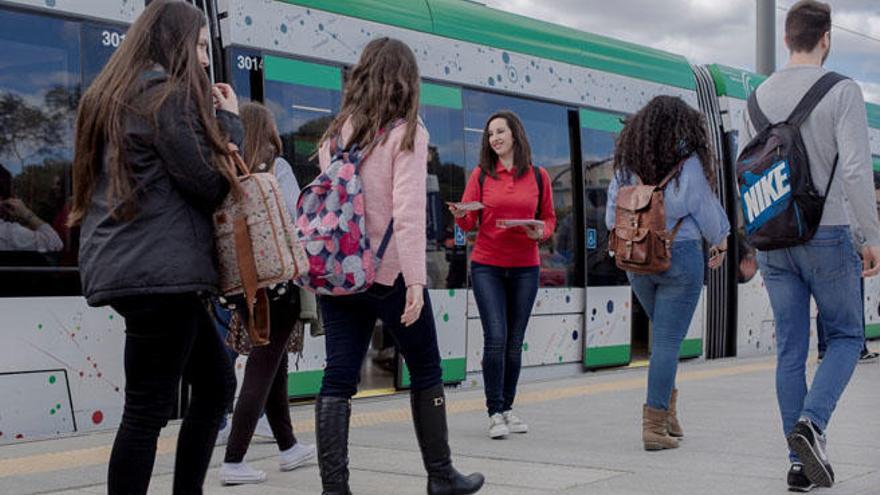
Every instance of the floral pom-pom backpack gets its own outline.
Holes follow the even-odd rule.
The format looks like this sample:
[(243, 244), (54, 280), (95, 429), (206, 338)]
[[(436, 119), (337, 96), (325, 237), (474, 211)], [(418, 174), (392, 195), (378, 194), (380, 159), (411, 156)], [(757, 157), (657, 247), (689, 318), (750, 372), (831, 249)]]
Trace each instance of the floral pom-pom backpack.
[[(308, 257), (308, 269), (301, 272), (295, 280), (297, 285), (316, 294), (337, 296), (356, 294), (367, 290), (374, 282), (376, 274), (393, 232), (393, 219), (389, 224), (377, 249), (373, 251), (366, 231), (363, 184), (359, 175), (360, 167), (369, 153), (360, 149), (356, 143), (343, 148), (337, 135), (329, 143), (332, 155), (330, 165), (318, 177), (303, 190), (299, 199), (295, 224), (297, 237)], [(405, 122), (401, 119), (392, 124), (391, 129)]]

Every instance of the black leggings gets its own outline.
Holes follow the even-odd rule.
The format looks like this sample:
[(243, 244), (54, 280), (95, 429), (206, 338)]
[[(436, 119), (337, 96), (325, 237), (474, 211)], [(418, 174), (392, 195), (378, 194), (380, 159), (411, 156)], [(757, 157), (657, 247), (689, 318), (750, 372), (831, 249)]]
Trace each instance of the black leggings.
[(241, 463), (247, 451), (259, 418), (264, 409), (280, 451), (284, 451), (294, 446), (296, 442), (290, 417), (288, 398), (288, 362), (287, 345), (299, 315), (298, 294), (297, 290), (290, 290), (289, 296), (270, 303), (270, 342), (267, 346), (254, 347), (248, 357), (243, 382), (235, 408), (224, 461), (231, 463)]
[(154, 464), (159, 433), (173, 415), (178, 385), (184, 377), (191, 386), (191, 397), (178, 437), (175, 466), (173, 494), (178, 495), (200, 494), (221, 422), (234, 394), (235, 381), (232, 364), (204, 303), (198, 295), (186, 294), (136, 296), (115, 301), (111, 306), (125, 318), (126, 330), (124, 365), (126, 382), (124, 410), (109, 462), (108, 494), (142, 495), (147, 493)]

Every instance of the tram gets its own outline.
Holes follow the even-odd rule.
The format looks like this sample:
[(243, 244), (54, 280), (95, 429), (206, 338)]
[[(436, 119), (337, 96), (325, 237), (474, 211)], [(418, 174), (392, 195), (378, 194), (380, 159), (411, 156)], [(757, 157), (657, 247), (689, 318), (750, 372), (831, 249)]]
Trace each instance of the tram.
[[(477, 165), (483, 123), (496, 109), (509, 108), (521, 116), (531, 142), (534, 162), (550, 172), (559, 229), (541, 248), (540, 288), (523, 348), (524, 380), (644, 362), (650, 351), (650, 325), (624, 277), (608, 256), (604, 218), (614, 145), (624, 119), (657, 95), (677, 95), (706, 115), (720, 159), (717, 188), (733, 225), (741, 225), (733, 168), (747, 95), (763, 80), (759, 75), (720, 65), (694, 66), (681, 56), (495, 10), (469, 0), (418, 0), (403, 2), (370, 0), (192, 0), (206, 14), (212, 34), (212, 78), (233, 84), (241, 101), (263, 101), (275, 115), (288, 160), (302, 186), (318, 174), (317, 164), (310, 159), (326, 126), (339, 109), (346, 70), (355, 63), (362, 47), (375, 36), (393, 36), (406, 42), (416, 54), (422, 74), (421, 115), (430, 133), (427, 248), (428, 284), (435, 315), (446, 383), (479, 386), (483, 332), (467, 276), (470, 237), (458, 229), (442, 204), (459, 199), (470, 171)], [(124, 324), (110, 308), (89, 308), (81, 296), (76, 262), (78, 233), (64, 225), (71, 193), (72, 128), (79, 97), (124, 38), (125, 30), (150, 0), (0, 0), (0, 200), (17, 197), (63, 240), (63, 249), (14, 250), (0, 237), (0, 444), (115, 427), (120, 419), (124, 385), (122, 362)], [(774, 322), (752, 250), (736, 230), (726, 265), (710, 273), (680, 357), (722, 358), (774, 352)], [(323, 336), (307, 331), (303, 354), (291, 356), (289, 397), (304, 400), (318, 393), (325, 358)], [(407, 367), (391, 349), (390, 360), (368, 359), (361, 378), (364, 394), (390, 393), (409, 386)], [(871, 279), (866, 290), (866, 335), (880, 338), (880, 281)], [(880, 180), (880, 106), (868, 104), (875, 177)], [(377, 358), (389, 349), (377, 327), (372, 352)], [(235, 363), (240, 375), (246, 358)]]

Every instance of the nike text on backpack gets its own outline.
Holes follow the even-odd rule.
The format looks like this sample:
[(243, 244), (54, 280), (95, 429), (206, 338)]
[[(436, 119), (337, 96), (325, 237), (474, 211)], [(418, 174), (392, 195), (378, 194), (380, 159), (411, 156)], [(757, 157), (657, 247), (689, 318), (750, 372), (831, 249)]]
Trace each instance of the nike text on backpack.
[(296, 243), (292, 219), (280, 192), (279, 185), (272, 173), (250, 173), (240, 156), (236, 146), (229, 144), (233, 154), (231, 167), (238, 169), (240, 194), (230, 193), (214, 215), (215, 232), (221, 291), (224, 296), (244, 295), (248, 313), (247, 328), (253, 346), (269, 344), (269, 308), (266, 287), (290, 281), (306, 268), (307, 260), (301, 247)]
[[(296, 234), (308, 257), (308, 270), (301, 273), (294, 282), (305, 289), (321, 295), (349, 295), (366, 291), (373, 284), (383, 256), (391, 239), (393, 231), (393, 220), (389, 223), (377, 251), (373, 253), (366, 229), (365, 214), (365, 200), (362, 182), (359, 175), (360, 168), (368, 154), (355, 143), (342, 147), (337, 136), (330, 140), (331, 161), (327, 169), (303, 190), (297, 207)], [(392, 128), (405, 122), (399, 119)]]
[(616, 201), (615, 225), (609, 236), (609, 255), (614, 257), (617, 268), (630, 272), (640, 274), (653, 274), (665, 272), (671, 265), (671, 249), (672, 243), (682, 223), (682, 218), (677, 222), (672, 232), (667, 232), (666, 225), (664, 198), (664, 189), (671, 179), (681, 168), (681, 163), (657, 185), (629, 185), (620, 187)]
[(736, 170), (747, 239), (750, 244), (760, 250), (780, 249), (805, 243), (813, 237), (820, 223), (827, 194), (830, 189), (837, 165), (836, 156), (824, 194), (820, 195), (813, 182), (808, 155), (799, 129), (817, 105), (833, 86), (846, 78), (834, 72), (829, 72), (820, 78), (807, 92), (787, 119), (777, 123), (771, 123), (759, 107), (755, 91), (750, 96), (748, 102), (749, 116), (757, 134), (744, 148), (737, 161)]

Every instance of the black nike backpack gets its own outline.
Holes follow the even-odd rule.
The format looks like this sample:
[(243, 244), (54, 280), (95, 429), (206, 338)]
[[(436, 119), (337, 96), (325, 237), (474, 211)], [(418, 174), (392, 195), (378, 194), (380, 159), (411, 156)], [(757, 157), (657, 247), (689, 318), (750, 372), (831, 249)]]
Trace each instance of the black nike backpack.
[(813, 237), (821, 221), (825, 202), (837, 165), (836, 156), (828, 184), (823, 195), (816, 188), (811, 174), (809, 159), (800, 130), (801, 126), (824, 96), (839, 82), (847, 78), (839, 74), (830, 72), (820, 78), (807, 92), (787, 119), (776, 123), (771, 123), (759, 107), (755, 91), (748, 98), (749, 116), (757, 134), (745, 147), (736, 162), (736, 172), (747, 241), (758, 250), (770, 250), (791, 247), (805, 243)]

